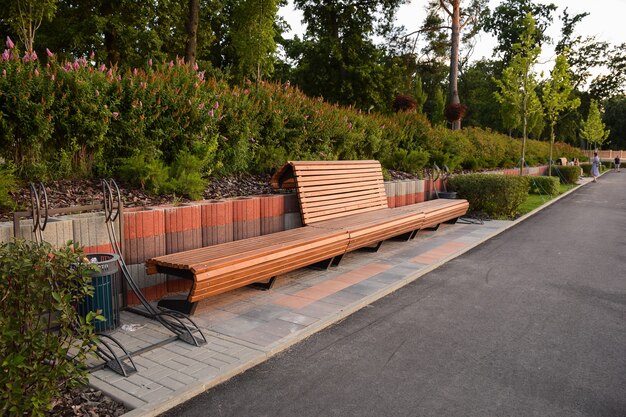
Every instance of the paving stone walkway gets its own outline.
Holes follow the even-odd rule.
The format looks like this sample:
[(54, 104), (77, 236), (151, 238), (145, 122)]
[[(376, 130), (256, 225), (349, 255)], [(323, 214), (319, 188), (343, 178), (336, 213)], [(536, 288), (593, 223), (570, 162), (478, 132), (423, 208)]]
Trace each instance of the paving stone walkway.
[[(442, 224), (437, 231), (421, 231), (413, 241), (385, 241), (377, 253), (358, 251), (347, 254), (338, 266), (325, 271), (302, 269), (280, 277), (270, 291), (243, 288), (210, 298), (200, 305), (193, 319), (206, 337), (208, 344), (197, 348), (177, 340), (133, 357), (139, 372), (126, 378), (106, 369), (91, 373), (90, 384), (134, 409), (124, 416), (154, 416), (262, 362), (266, 359), (392, 292), (509, 228), (523, 219), (515, 221), (489, 221), (479, 224), (460, 222), (454, 225)], [(172, 334), (149, 319), (127, 312), (122, 312), (122, 324), (135, 325), (135, 331), (119, 329), (112, 333), (131, 353), (151, 344), (171, 338)]]

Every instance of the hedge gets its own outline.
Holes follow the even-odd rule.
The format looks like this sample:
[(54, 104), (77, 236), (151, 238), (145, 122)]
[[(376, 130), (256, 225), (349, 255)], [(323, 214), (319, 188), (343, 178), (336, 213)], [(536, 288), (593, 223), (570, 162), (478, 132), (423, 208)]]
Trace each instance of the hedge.
[(499, 174), (469, 174), (450, 177), (448, 182), (451, 190), (457, 191), (460, 197), (468, 200), (470, 204), (470, 211), (482, 212), (490, 216), (499, 217), (516, 215), (518, 207), (527, 199), (530, 187), (527, 177), (513, 176), (507, 176)]
[(551, 176), (558, 177), (562, 184), (574, 184), (578, 181), (581, 174), (581, 167), (584, 171), (585, 164), (581, 164), (580, 166), (553, 166)]
[(559, 178), (554, 177), (542, 176), (531, 176), (527, 177), (530, 184), (530, 191), (531, 193), (547, 195), (556, 195), (560, 193), (559, 185), (560, 181)]
[[(488, 130), (472, 128), (455, 131), (430, 124), (425, 116), (414, 112), (402, 112), (390, 114), (364, 113), (356, 109), (326, 103), (320, 98), (309, 98), (296, 88), (268, 82), (231, 86), (221, 79), (205, 78), (205, 72), (181, 61), (153, 63), (124, 72), (82, 58), (73, 62), (58, 62), (53, 55), (44, 63), (30, 55), (21, 57), (14, 48), (0, 59), (0, 157), (17, 167), (15, 175), (21, 179), (42, 180), (114, 176), (156, 192), (173, 192), (190, 196), (203, 192), (204, 181), (208, 176), (255, 172), (269, 173), (289, 159), (301, 160), (374, 159), (382, 161), (385, 168), (418, 171), (434, 163), (451, 168), (489, 169), (514, 166), (519, 159), (520, 141)], [(530, 166), (548, 161), (549, 142), (528, 140), (526, 159)], [(556, 143), (554, 152), (569, 159), (583, 156), (578, 149)]]

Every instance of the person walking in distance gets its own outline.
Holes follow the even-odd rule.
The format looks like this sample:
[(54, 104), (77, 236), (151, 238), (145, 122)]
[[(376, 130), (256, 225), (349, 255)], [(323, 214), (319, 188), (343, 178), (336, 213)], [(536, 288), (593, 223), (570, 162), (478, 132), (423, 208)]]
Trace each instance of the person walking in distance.
[(597, 152), (594, 152), (594, 156), (592, 162), (591, 173), (593, 177), (593, 183), (597, 182), (597, 178), (600, 174), (600, 160)]
[(620, 157), (618, 154), (614, 159), (615, 166), (615, 170), (616, 172), (620, 172), (620, 164), (621, 162)]

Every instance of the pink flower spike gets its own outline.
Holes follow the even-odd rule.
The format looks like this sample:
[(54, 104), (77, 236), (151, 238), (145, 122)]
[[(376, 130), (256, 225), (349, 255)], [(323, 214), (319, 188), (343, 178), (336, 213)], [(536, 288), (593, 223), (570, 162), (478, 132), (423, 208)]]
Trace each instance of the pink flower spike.
[(73, 64), (73, 69), (78, 70), (80, 67), (81, 66), (79, 62), (77, 61), (76, 60)]
[(93, 50), (90, 55), (90, 59), (93, 60), (94, 60), (95, 56), (95, 52)]
[(47, 48), (46, 47), (46, 52), (48, 57), (50, 58), (54, 57), (54, 53), (53, 53)]
[(153, 64), (153, 61), (151, 57), (148, 61), (148, 64), (151, 68)]
[(14, 44), (12, 40), (11, 40), (9, 36), (7, 36), (6, 41), (6, 45), (8, 49), (13, 49), (15, 45)]
[(134, 68), (133, 71), (133, 75), (136, 76), (137, 76), (138, 72), (137, 68)]
[(213, 110), (210, 110), (208, 113), (208, 114), (210, 117), (214, 117), (214, 113)]
[(218, 109), (219, 107), (219, 103), (220, 102), (216, 101), (213, 107), (214, 109)]
[(109, 69), (107, 72), (107, 76), (112, 77), (113, 74), (112, 69)]
[(51, 75), (51, 80), (54, 81), (55, 81), (55, 77), (56, 78), (54, 74)]
[(39, 72), (37, 68), (35, 68), (34, 73), (34, 74), (37, 78), (39, 76)]
[(103, 72), (107, 69), (106, 68), (105, 64), (101, 64), (99, 68), (100, 71)]
[(3, 69), (3, 77), (6, 77), (6, 69)]
[(8, 49), (7, 50), (6, 49), (2, 55), (2, 60), (7, 61), (11, 60), (10, 59), (10, 53)]
[(197, 71), (199, 67), (198, 67), (197, 63), (194, 62), (193, 67), (194, 70)]
[(32, 51), (31, 56), (31, 60), (34, 61), (38, 59), (38, 57), (35, 51)]
[(119, 116), (119, 112), (112, 112), (112, 115), (114, 119), (117, 119)]
[(169, 66), (170, 68), (174, 67), (174, 62), (172, 61), (170, 61)]

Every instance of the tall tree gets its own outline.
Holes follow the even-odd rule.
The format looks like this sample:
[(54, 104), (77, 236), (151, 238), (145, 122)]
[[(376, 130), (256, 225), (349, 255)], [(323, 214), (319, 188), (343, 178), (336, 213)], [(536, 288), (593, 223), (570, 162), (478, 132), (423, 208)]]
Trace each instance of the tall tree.
[(581, 130), (581, 137), (594, 146), (594, 149), (598, 149), (607, 139), (610, 133), (606, 128), (605, 124), (602, 122), (602, 118), (599, 106), (597, 100), (592, 100), (589, 109), (587, 117), (582, 123)]
[[(431, 3), (431, 13), (444, 12), (450, 25), (444, 27), (450, 30), (450, 44), (448, 89), (448, 106), (453, 108), (458, 107), (457, 111), (451, 112), (460, 116), (457, 120), (454, 116), (451, 121), (453, 130), (459, 130), (461, 127), (461, 119), (462, 115), (460, 109), (461, 104), (458, 91), (459, 65), (459, 59), (461, 39), (461, 34), (464, 28), (469, 26), (472, 30), (465, 36), (471, 36), (477, 32), (479, 15), (486, 5), (486, 0), (474, 0), (468, 1), (465, 7), (461, 8), (461, 0), (437, 0)], [(432, 22), (437, 22), (434, 18)]]
[(305, 93), (315, 96), (322, 96), (331, 102), (357, 106), (362, 109), (388, 110), (397, 92), (406, 88), (406, 79), (397, 59), (388, 49), (376, 45), (373, 40), (374, 35), (386, 37), (392, 32), (394, 14), (402, 0), (329, 0), (321, 2), (312, 0), (295, 0), (293, 4), (303, 12), (303, 20), (307, 27), (304, 38), (295, 40), (287, 50), (288, 57), (296, 63), (292, 79)]
[(610, 142), (610, 148), (618, 150), (622, 150), (626, 149), (626, 95), (620, 95), (618, 96), (613, 96), (604, 103), (604, 107), (605, 111), (603, 116), (603, 120), (607, 128), (611, 130), (608, 139)]
[(550, 78), (543, 86), (542, 93), (542, 99), (545, 113), (550, 129), (549, 175), (551, 175), (551, 170), (553, 158), (553, 147), (555, 139), (555, 127), (562, 112), (579, 107), (581, 101), (577, 97), (573, 96), (573, 87), (571, 82), (569, 65), (568, 65), (565, 53), (558, 55), (556, 60), (555, 65), (550, 74)]
[(522, 142), (520, 166), (520, 175), (522, 175), (525, 162), (525, 152), (528, 133), (534, 126), (528, 122), (536, 122), (541, 112), (541, 105), (536, 93), (537, 82), (534, 68), (541, 50), (536, 44), (536, 30), (534, 17), (529, 12), (522, 23), (525, 28), (520, 38), (520, 42), (513, 44), (513, 55), (509, 65), (503, 72), (501, 80), (495, 80), (500, 89), (495, 95), (498, 102), (503, 105), (503, 116), (509, 116), (510, 111), (518, 114), (522, 129)]
[(275, 37), (276, 33), (274, 25), (278, 8), (277, 0), (236, 0), (233, 9), (231, 32), (232, 49), (235, 60), (235, 67), (236, 77), (240, 80), (244, 78), (252, 78), (258, 81), (264, 76), (271, 74), (273, 67), (274, 55), (276, 48)]
[(200, 0), (189, 0), (188, 5), (188, 18), (186, 27), (187, 31), (186, 59), (188, 63), (192, 65), (195, 64), (197, 51), (198, 32), (198, 28), (200, 17)]
[(15, 32), (19, 35), (20, 39), (24, 45), (25, 51), (33, 52), (34, 48), (35, 35), (44, 21), (52, 19), (56, 11), (57, 5), (57, 0), (0, 0), (0, 19), (8, 21)]
[(528, 13), (532, 16), (535, 22), (536, 29), (533, 34), (532, 41), (532, 47), (540, 47), (551, 39), (545, 33), (546, 29), (553, 22), (552, 14), (558, 7), (552, 3), (544, 4), (537, 4), (532, 0), (505, 0), (500, 3), (489, 16), (483, 20), (483, 29), (497, 37), (497, 43), (494, 49), (494, 53), (502, 58), (504, 66), (508, 65), (514, 52), (513, 45), (521, 42), (523, 34), (526, 29), (524, 22)]

